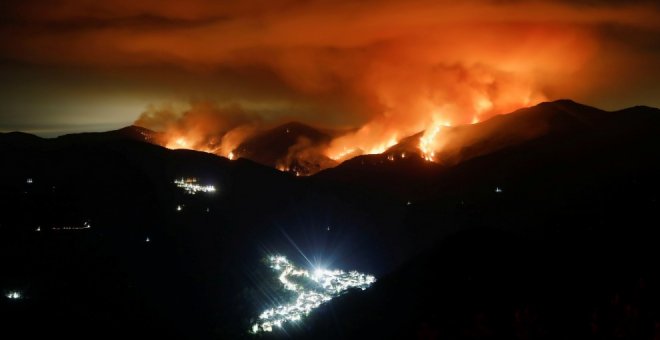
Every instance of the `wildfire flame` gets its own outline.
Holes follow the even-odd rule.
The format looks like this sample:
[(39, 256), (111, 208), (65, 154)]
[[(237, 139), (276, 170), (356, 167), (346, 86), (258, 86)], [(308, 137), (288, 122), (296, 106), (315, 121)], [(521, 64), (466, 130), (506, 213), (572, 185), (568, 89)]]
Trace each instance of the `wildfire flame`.
[(427, 161), (435, 161), (436, 153), (438, 146), (438, 136), (440, 133), (442, 127), (451, 127), (451, 122), (441, 122), (435, 121), (430, 127), (425, 130), (423, 135), (420, 139), (419, 145), (419, 149), (421, 152), (421, 156)]
[[(415, 114), (416, 119), (429, 122), (424, 124), (406, 124), (398, 126), (377, 121), (368, 123), (354, 133), (337, 137), (324, 149), (314, 149), (309, 154), (323, 154), (334, 161), (341, 162), (363, 154), (381, 154), (399, 143), (401, 139), (422, 132), (417, 146), (419, 156), (430, 163), (439, 161), (438, 156), (444, 144), (443, 129), (454, 126), (451, 118), (457, 118), (463, 124), (477, 124), (496, 114), (507, 113), (502, 111), (506, 109), (512, 111), (516, 109), (538, 103), (546, 98), (541, 95), (532, 95), (528, 89), (523, 89), (522, 94), (515, 100), (507, 97), (503, 104), (497, 104), (498, 110), (493, 109), (497, 106), (489, 97), (475, 96), (474, 101), (465, 111), (469, 112), (471, 118), (466, 118), (455, 105), (427, 110), (428, 114)], [(244, 125), (233, 128), (214, 138), (210, 138), (198, 130), (192, 129), (185, 132), (176, 127), (164, 133), (165, 140), (162, 144), (166, 147), (172, 149), (192, 149), (217, 154), (233, 160), (237, 158), (236, 149), (244, 139), (260, 130), (253, 125)], [(281, 159), (275, 167), (279, 170), (284, 172), (293, 171), (296, 176), (309, 174), (292, 169), (290, 163)], [(399, 156), (403, 160), (407, 155), (403, 151)], [(392, 155), (389, 160), (394, 160)]]
[(166, 147), (172, 149), (185, 149), (190, 148), (190, 145), (185, 138), (181, 137), (179, 137), (168, 143), (167, 142)]
[(424, 159), (428, 161), (433, 161), (435, 156), (435, 151), (433, 145), (438, 134), (440, 130), (440, 126), (435, 126), (430, 129), (426, 130), (424, 134), (420, 139), (419, 148), (421, 152)]
[[(286, 122), (295, 121), (333, 131), (321, 146), (315, 143), (290, 145), (287, 155), (278, 155), (271, 165), (304, 175), (360, 155), (384, 153), (403, 140), (421, 133), (416, 150), (405, 150), (411, 158), (416, 154), (429, 161), (439, 162), (450, 133), (445, 133), (446, 127), (481, 123), (496, 115), (505, 114), (547, 100), (545, 92), (556, 95), (558, 86), (590, 64), (599, 46), (591, 33), (580, 26), (548, 23), (544, 21), (521, 23), (517, 16), (508, 21), (482, 21), (480, 16), (434, 21), (442, 12), (431, 15), (426, 6), (397, 7), (393, 17), (375, 15), (370, 9), (349, 32), (361, 35), (361, 39), (346, 41), (342, 25), (336, 35), (323, 36), (309, 35), (308, 39), (288, 41), (261, 49), (264, 53), (250, 53), (250, 44), (230, 53), (222, 53), (221, 65), (267, 71), (268, 79), (277, 78), (277, 90), (260, 87), (261, 73), (247, 80), (242, 89), (254, 96), (243, 97), (242, 92), (207, 102), (190, 102), (190, 109), (151, 109), (135, 124), (146, 127), (161, 127), (167, 137), (166, 146), (201, 150), (232, 158), (246, 156), (239, 147), (252, 135)], [(325, 11), (310, 21), (300, 21), (307, 27), (325, 16)], [(410, 16), (398, 17), (399, 12), (412, 9)], [(419, 14), (429, 22), (417, 25)], [(297, 35), (287, 31), (286, 38), (293, 38)], [(306, 165), (313, 164), (314, 170), (307, 170)], [(327, 23), (337, 23), (334, 16)]]
[[(410, 158), (416, 154), (430, 162), (439, 162), (444, 147), (451, 135), (445, 132), (446, 127), (481, 123), (493, 117), (537, 104), (547, 99), (545, 93), (550, 78), (571, 75), (588, 62), (596, 46), (590, 36), (581, 29), (550, 25), (465, 25), (447, 32), (439, 30), (438, 34), (429, 35), (424, 29), (413, 37), (388, 40), (376, 40), (361, 54), (348, 47), (328, 56), (323, 52), (288, 51), (277, 58), (262, 58), (256, 55), (245, 55), (247, 64), (261, 65), (279, 75), (298, 97), (294, 99), (282, 97), (283, 110), (277, 102), (237, 101), (250, 104), (191, 103), (191, 108), (180, 112), (146, 112), (136, 125), (164, 127), (167, 148), (188, 148), (210, 152), (233, 159), (241, 156), (240, 145), (253, 135), (292, 120), (337, 131), (322, 145), (312, 143), (290, 146), (288, 156), (279, 155), (272, 166), (305, 175), (360, 155), (383, 153), (403, 140), (421, 133), (416, 150), (407, 150)], [(313, 113), (323, 107), (333, 107), (331, 116)], [(296, 113), (283, 112), (295, 107), (309, 105)], [(316, 164), (314, 170), (304, 169), (306, 164)], [(158, 124), (160, 116), (170, 123)], [(332, 106), (336, 99), (339, 107)]]

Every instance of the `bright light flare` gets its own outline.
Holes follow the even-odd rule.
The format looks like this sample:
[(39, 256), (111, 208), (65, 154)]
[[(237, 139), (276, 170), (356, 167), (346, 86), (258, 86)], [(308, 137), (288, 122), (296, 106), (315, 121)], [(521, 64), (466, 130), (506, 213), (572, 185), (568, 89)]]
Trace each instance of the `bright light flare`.
[[(351, 288), (359, 288), (364, 290), (376, 281), (375, 276), (359, 273), (355, 271), (345, 272), (341, 270), (330, 270), (322, 268), (316, 268), (311, 275), (308, 270), (296, 268), (286, 257), (279, 255), (269, 256), (270, 267), (280, 273), (278, 278), (285, 288), (298, 294), (292, 303), (271, 308), (266, 310), (259, 315), (259, 319), (251, 328), (251, 333), (271, 332), (274, 327), (280, 327), (287, 322), (295, 322), (299, 321), (314, 309)], [(292, 282), (292, 278), (304, 282), (299, 284)]]

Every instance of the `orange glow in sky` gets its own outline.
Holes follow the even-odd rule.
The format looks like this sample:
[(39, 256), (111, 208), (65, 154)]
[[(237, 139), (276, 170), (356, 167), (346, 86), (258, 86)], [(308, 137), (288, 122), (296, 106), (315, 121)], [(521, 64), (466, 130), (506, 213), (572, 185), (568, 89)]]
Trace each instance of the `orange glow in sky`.
[(397, 1), (259, 0), (232, 2), (205, 0), (177, 1), (119, 1), (61, 0), (56, 6), (43, 2), (12, 2), (2, 8), (0, 34), (2, 45), (0, 69), (13, 81), (0, 94), (0, 113), (7, 129), (55, 129), (59, 126), (100, 126), (137, 124), (164, 132), (176, 141), (182, 137), (188, 147), (229, 155), (244, 138), (260, 128), (294, 120), (316, 126), (353, 131), (334, 140), (323, 154), (339, 160), (343, 155), (380, 152), (406, 137), (424, 130), (424, 154), (431, 154), (444, 121), (454, 125), (471, 124), (546, 100), (570, 98), (604, 108), (618, 108), (637, 104), (660, 105), (658, 94), (660, 27), (660, 6), (654, 1), (563, 1), (419, 0)]

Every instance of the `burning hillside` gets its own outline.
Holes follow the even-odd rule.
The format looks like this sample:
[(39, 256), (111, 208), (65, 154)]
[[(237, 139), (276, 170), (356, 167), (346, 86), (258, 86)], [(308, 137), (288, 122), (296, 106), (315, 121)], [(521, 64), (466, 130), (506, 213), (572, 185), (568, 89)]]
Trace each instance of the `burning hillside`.
[[(517, 8), (515, 12), (507, 12), (489, 2), (464, 4), (444, 1), (442, 6), (425, 3), (399, 4), (387, 1), (376, 9), (359, 5), (331, 9), (319, 4), (306, 6), (283, 17), (264, 17), (266, 30), (252, 33), (238, 44), (210, 49), (208, 44), (189, 46), (177, 60), (190, 60), (196, 72), (205, 73), (220, 83), (233, 81), (232, 85), (218, 88), (221, 93), (192, 93), (187, 104), (180, 97), (169, 103), (155, 103), (144, 112), (134, 124), (165, 133), (164, 145), (171, 148), (186, 148), (211, 152), (228, 158), (247, 157), (268, 165), (302, 174), (309, 174), (359, 155), (381, 153), (410, 136), (423, 132), (417, 147), (424, 159), (436, 162), (443, 147), (447, 128), (473, 124), (563, 95), (580, 93), (576, 80), (593, 66), (601, 42), (598, 35), (584, 22), (592, 22), (564, 4), (501, 5)], [(301, 133), (299, 138), (280, 136), (286, 143), (274, 142), (278, 149), (276, 160), (252, 148), (240, 152), (242, 147), (256, 145), (249, 140), (274, 132), (284, 123), (293, 121), (316, 127), (317, 133)], [(522, 20), (524, 14), (538, 6), (543, 7), (544, 16)], [(599, 20), (610, 20), (607, 12), (602, 12)]]
[[(335, 166), (349, 159), (366, 154), (380, 154), (374, 161), (381, 162), (397, 163), (415, 158), (445, 165), (450, 165), (476, 157), (488, 154), (509, 146), (516, 145), (537, 137), (550, 133), (562, 133), (575, 128), (575, 124), (596, 124), (608, 112), (567, 100), (552, 101), (496, 116), (484, 121), (455, 125), (448, 121), (441, 121), (428, 129), (397, 139), (392, 139), (384, 143), (377, 148), (365, 151), (356, 147), (348, 148), (341, 154), (332, 158), (327, 154), (335, 144), (360, 134), (360, 131), (324, 131), (297, 123), (285, 124), (274, 128), (256, 132), (230, 151), (229, 158), (243, 157), (268, 166), (299, 175), (310, 175)], [(202, 147), (202, 151), (213, 152)]]
[[(255, 121), (232, 128), (222, 128), (223, 124), (216, 125), (215, 129), (203, 128), (209, 124), (213, 124), (212, 116), (225, 114), (225, 110), (209, 111), (199, 114), (199, 108), (185, 112), (179, 119), (165, 125), (163, 133), (158, 135), (157, 143), (171, 149), (192, 149), (212, 153), (232, 159), (245, 158), (280, 170), (298, 175), (310, 175), (327, 168), (333, 167), (348, 159), (365, 154), (386, 154), (390, 161), (400, 158), (411, 157), (420, 157), (427, 161), (438, 162), (443, 160), (439, 156), (446, 147), (451, 150), (460, 149), (460, 141), (468, 143), (475, 137), (469, 137), (470, 134), (479, 134), (480, 129), (470, 129), (466, 127), (482, 122), (480, 117), (474, 115), (469, 122), (438, 118), (432, 118), (430, 125), (421, 126), (421, 130), (408, 130), (404, 127), (390, 135), (384, 133), (376, 134), (371, 129), (386, 131), (377, 126), (381, 123), (370, 123), (358, 129), (340, 131), (327, 129), (322, 130), (300, 123), (289, 123), (270, 128), (264, 123)], [(501, 132), (515, 136), (528, 134), (536, 135), (538, 129), (532, 123), (522, 126), (514, 126), (515, 130)], [(145, 117), (138, 124), (149, 125), (149, 120), (162, 118), (162, 112), (156, 112), (153, 116)], [(486, 127), (487, 133), (492, 133), (492, 127)], [(203, 104), (206, 109), (213, 107)], [(438, 114), (433, 117), (442, 117)]]

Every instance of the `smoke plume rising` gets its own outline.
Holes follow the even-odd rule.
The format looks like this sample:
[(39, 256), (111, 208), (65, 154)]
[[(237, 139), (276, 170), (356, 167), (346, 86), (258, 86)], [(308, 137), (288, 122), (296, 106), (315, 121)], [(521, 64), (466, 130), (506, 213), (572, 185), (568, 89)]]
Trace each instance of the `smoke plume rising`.
[[(135, 124), (165, 132), (169, 147), (188, 147), (228, 156), (249, 136), (284, 122), (296, 121), (323, 128), (354, 132), (343, 134), (324, 146), (312, 143), (304, 153), (296, 146), (291, 152), (342, 161), (349, 155), (380, 152), (409, 135), (424, 131), (419, 147), (425, 158), (434, 160), (443, 139), (442, 126), (474, 123), (548, 99), (571, 98), (596, 105), (655, 104), (660, 66), (660, 25), (657, 19), (660, 10), (657, 1), (532, 0), (528, 1), (468, 0), (353, 1), (335, 0), (256, 0), (231, 3), (207, 0), (175, 1), (119, 1), (58, 0), (56, 5), (35, 1), (10, 1), (3, 5), (0, 33), (3, 60), (11, 60), (34, 68), (63, 69), (89, 75), (90, 80), (68, 79), (71, 94), (96, 79), (103, 94), (118, 91), (118, 98), (134, 98), (143, 89), (150, 104)], [(130, 83), (129, 95), (117, 89)], [(26, 82), (33, 82), (32, 73), (25, 73)], [(282, 159), (283, 164), (295, 157), (291, 154)], [(88, 102), (94, 102), (94, 93), (90, 90)]]

